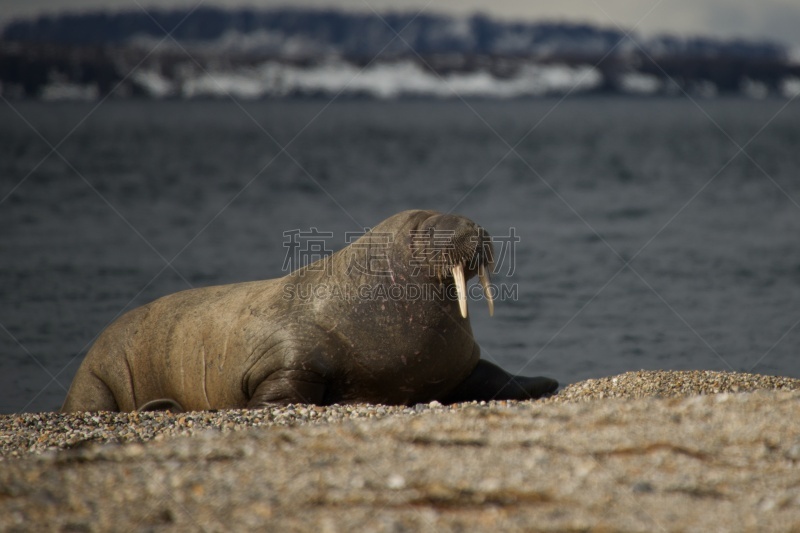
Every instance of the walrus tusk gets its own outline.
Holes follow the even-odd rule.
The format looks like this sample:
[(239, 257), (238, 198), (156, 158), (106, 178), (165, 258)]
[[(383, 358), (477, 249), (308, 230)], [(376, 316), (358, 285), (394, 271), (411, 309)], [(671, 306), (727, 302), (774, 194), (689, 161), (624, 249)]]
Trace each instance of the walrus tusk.
[(456, 287), (460, 310), (462, 317), (467, 318), (466, 286), (465, 282), (463, 265), (460, 263), (452, 267), (452, 272)]
[(485, 265), (481, 264), (479, 266), (479, 277), (481, 284), (483, 288), (484, 295), (488, 303), (489, 313), (490, 316), (493, 316), (494, 309), (494, 305), (492, 296), (490, 290), (490, 283), (489, 276), (487, 273)]

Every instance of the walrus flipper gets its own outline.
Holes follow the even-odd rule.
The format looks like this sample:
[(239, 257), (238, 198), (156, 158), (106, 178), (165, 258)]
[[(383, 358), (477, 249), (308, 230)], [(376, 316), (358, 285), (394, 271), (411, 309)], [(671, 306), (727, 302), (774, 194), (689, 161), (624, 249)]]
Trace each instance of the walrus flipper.
[(558, 387), (558, 381), (545, 377), (535, 377), (513, 376), (490, 362), (483, 360), (479, 360), (478, 364), (469, 376), (441, 401), (445, 404), (472, 401), (509, 400), (526, 400), (540, 398), (556, 391)]
[(269, 376), (257, 386), (247, 405), (248, 408), (260, 408), (272, 404), (287, 404), (298, 403), (319, 405), (324, 403), (325, 383), (324, 379), (320, 374), (303, 370), (282, 370), (274, 373)]
[(61, 410), (62, 413), (89, 411), (119, 411), (118, 404), (110, 387), (93, 372), (80, 368), (73, 381)]
[(174, 413), (181, 413), (186, 411), (183, 408), (180, 403), (172, 399), (166, 398), (150, 400), (135, 410), (138, 412), (159, 411), (168, 411)]

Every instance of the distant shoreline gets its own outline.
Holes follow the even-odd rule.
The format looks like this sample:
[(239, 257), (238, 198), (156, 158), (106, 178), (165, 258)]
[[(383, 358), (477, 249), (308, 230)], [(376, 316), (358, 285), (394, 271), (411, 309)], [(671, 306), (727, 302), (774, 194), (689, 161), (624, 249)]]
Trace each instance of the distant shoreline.
[(389, 99), (420, 96), (443, 98), (506, 98), (558, 96), (592, 93), (705, 98), (736, 94), (756, 99), (771, 97), (793, 98), (800, 93), (800, 66), (796, 51), (775, 41), (663, 35), (644, 38), (615, 26), (545, 21), (502, 21), (478, 14), (471, 17), (453, 17), (423, 13), (363, 13), (315, 9), (227, 10), (202, 6), (195, 10), (169, 10), (69, 13), (9, 22), (0, 34), (0, 82), (4, 99), (91, 100), (107, 97), (183, 98), (228, 97), (246, 100), (291, 96), (350, 96)]

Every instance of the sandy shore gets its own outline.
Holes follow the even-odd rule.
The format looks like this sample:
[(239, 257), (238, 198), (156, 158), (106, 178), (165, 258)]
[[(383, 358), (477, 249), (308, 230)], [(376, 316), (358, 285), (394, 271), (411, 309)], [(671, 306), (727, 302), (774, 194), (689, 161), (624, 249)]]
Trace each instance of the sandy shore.
[(136, 531), (143, 530), (225, 531), (248, 528), (288, 531), (596, 530), (625, 531), (800, 531), (800, 380), (742, 374), (707, 372), (637, 372), (572, 384), (555, 397), (539, 402), (496, 402), (442, 406), (436, 403), (406, 408), (368, 405), (320, 407), (299, 405), (273, 409), (172, 414), (166, 413), (23, 414), (0, 416), (0, 530)]

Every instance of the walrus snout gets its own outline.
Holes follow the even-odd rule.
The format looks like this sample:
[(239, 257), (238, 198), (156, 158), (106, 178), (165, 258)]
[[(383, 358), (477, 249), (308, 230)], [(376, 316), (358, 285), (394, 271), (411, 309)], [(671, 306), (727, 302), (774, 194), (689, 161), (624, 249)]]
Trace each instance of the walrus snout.
[(431, 266), (439, 281), (452, 279), (456, 289), (461, 314), (464, 319), (468, 317), (466, 282), (475, 275), (479, 277), (489, 309), (489, 315), (493, 316), (494, 306), (490, 288), (490, 274), (494, 262), (491, 238), (485, 229), (469, 219), (458, 215), (446, 214), (437, 214), (426, 219), (417, 230), (424, 236), (425, 256), (430, 258)]

